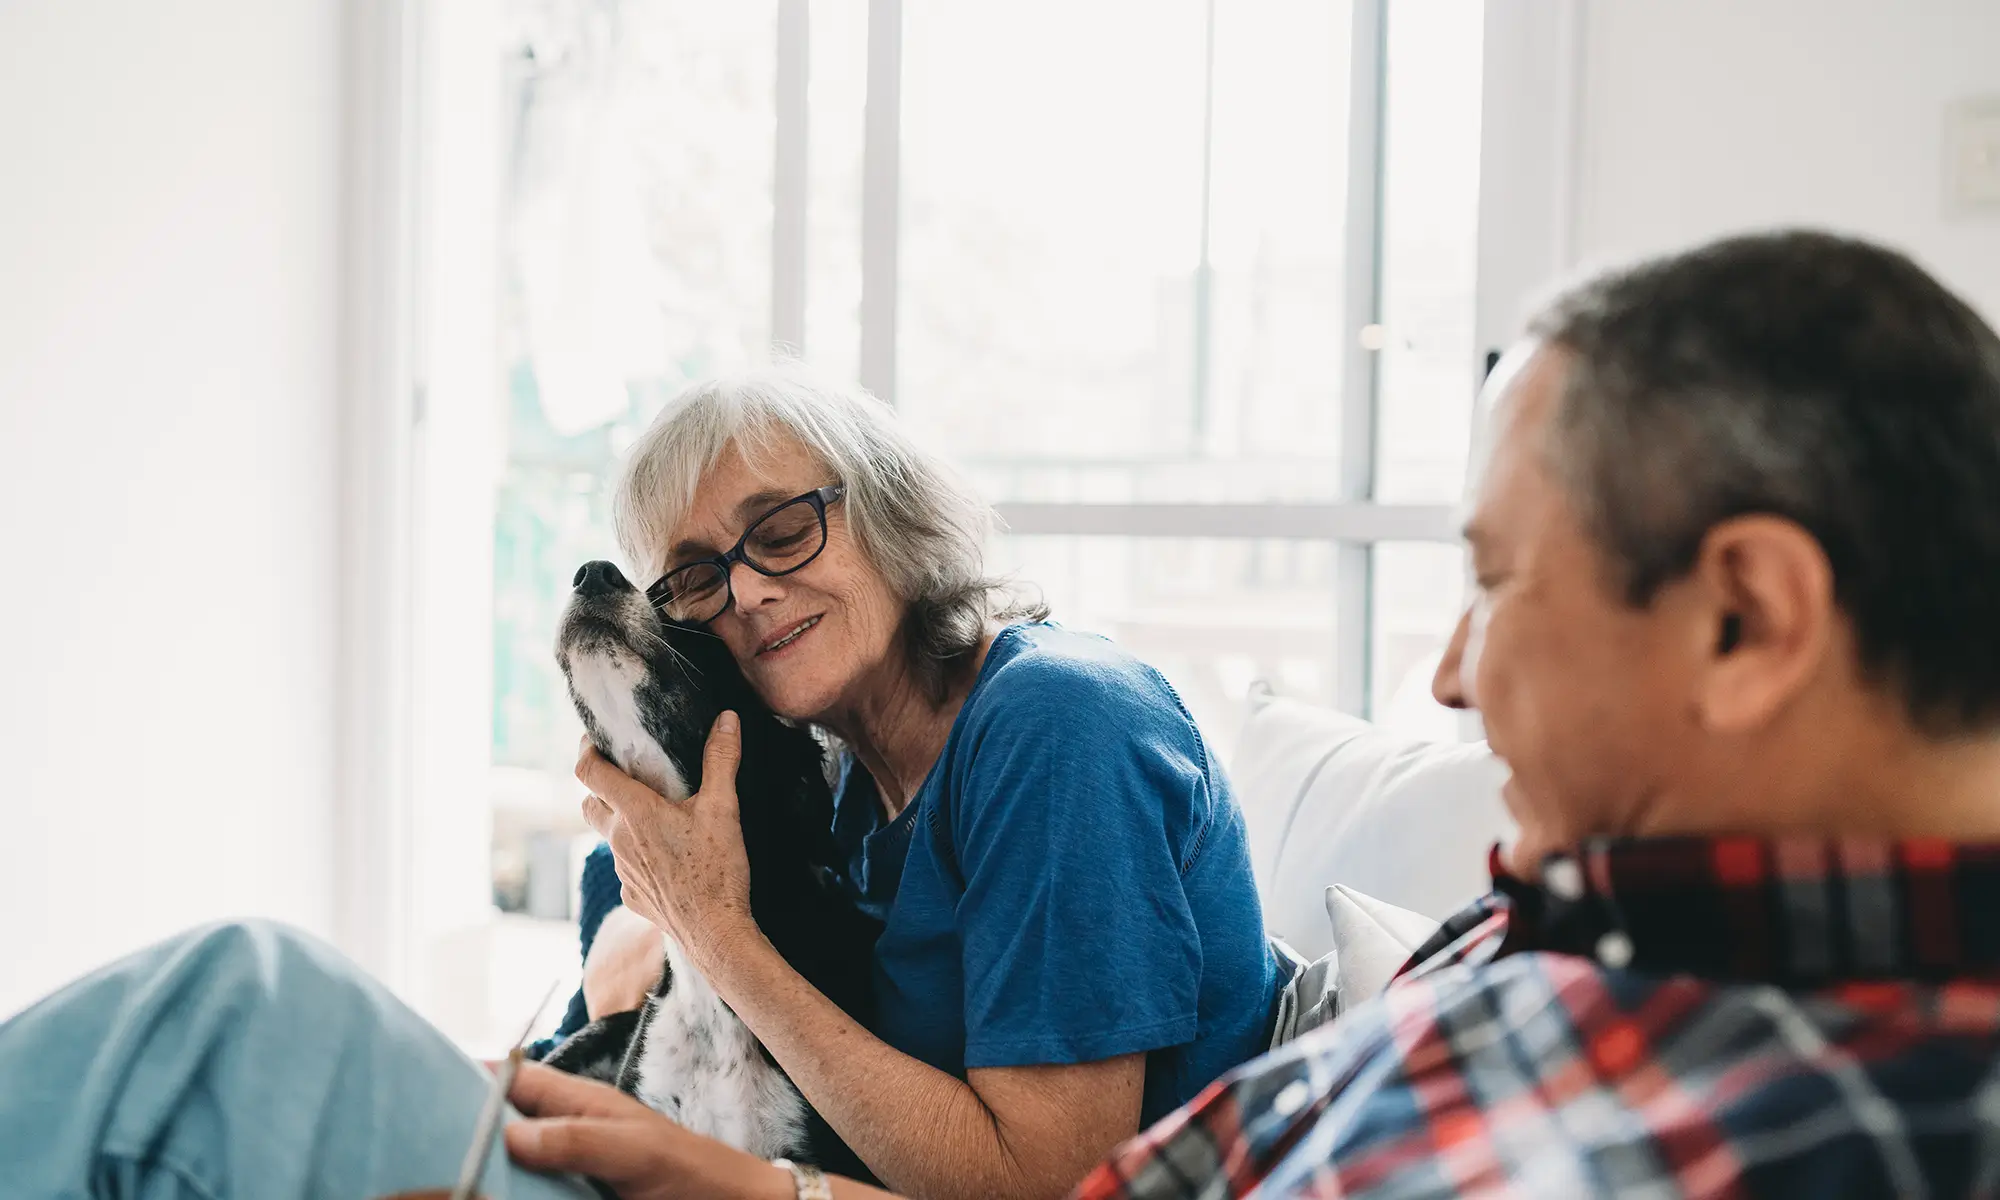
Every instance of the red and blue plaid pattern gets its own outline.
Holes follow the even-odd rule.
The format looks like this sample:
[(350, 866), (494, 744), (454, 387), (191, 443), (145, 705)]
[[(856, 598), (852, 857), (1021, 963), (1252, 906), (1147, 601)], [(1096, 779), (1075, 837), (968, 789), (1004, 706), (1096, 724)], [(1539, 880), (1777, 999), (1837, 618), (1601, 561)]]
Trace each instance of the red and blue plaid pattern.
[(2000, 847), (1944, 843), (1680, 838), (1597, 842), (1550, 861), (1534, 887), (1495, 871), (1496, 891), (1441, 927), (1385, 995), (1218, 1082), (1191, 1105), (1124, 1146), (1077, 1189), (1079, 1199), (1388, 1196), (1673, 1196), (2000, 1195)]

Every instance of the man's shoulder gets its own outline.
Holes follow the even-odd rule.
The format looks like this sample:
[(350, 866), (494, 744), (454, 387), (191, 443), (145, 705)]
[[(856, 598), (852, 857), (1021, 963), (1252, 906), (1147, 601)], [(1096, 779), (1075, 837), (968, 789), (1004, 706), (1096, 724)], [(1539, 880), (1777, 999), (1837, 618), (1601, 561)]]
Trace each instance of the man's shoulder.
[[(1576, 1033), (1565, 1016), (1577, 983), (1601, 974), (1592, 962), (1564, 956), (1521, 953), (1495, 962), (1436, 964), (1419, 976), (1406, 976), (1337, 1020), (1235, 1071), (1179, 1113), (1122, 1149), (1078, 1191), (1085, 1200), (1180, 1200), (1215, 1195), (1366, 1194), (1378, 1188), (1417, 1195), (1455, 1193), (1451, 1173), (1439, 1174), (1439, 1158), (1448, 1154), (1509, 1178), (1521, 1164), (1493, 1162), (1505, 1146), (1520, 1149), (1520, 1125), (1541, 1142), (1558, 1127), (1549, 1119), (1545, 1077), (1560, 1072), (1566, 1089), (1591, 1088), (1590, 1073), (1575, 1074)], [(1536, 1171), (1561, 1194), (1565, 1171), (1579, 1172), (1583, 1145), (1538, 1145)], [(1218, 1194), (1204, 1185), (1219, 1174), (1232, 1180), (1232, 1189)]]
[(1092, 1198), (1214, 1195), (1173, 1189), (1184, 1168), (1208, 1161), (1273, 1196), (1320, 1189), (1338, 1194), (1452, 1194), (1481, 1191), (1475, 1180), (1529, 1194), (1584, 1194), (1625, 1187), (1741, 1183), (1770, 1194), (1819, 1195), (1861, 1180), (1860, 1194), (1965, 1190), (1946, 1179), (1959, 1167), (2000, 1168), (1992, 1148), (2000, 1127), (1980, 1101), (2000, 1056), (2000, 984), (1869, 984), (1806, 991), (1613, 969), (1572, 953), (1526, 952), (1484, 962), (1459, 962), (1403, 979), (1326, 1027), (1240, 1069), (1167, 1124), (1121, 1151), (1081, 1194)]

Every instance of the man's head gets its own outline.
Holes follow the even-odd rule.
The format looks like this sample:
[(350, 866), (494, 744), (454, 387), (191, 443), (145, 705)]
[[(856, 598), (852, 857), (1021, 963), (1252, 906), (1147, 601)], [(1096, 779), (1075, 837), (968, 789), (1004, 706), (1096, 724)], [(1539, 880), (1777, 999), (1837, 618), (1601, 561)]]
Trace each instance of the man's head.
[[(1735, 238), (1596, 279), (1561, 296), (1531, 323), (1531, 338), (1494, 372), (1488, 446), (1468, 526), (1477, 590), (1435, 680), (1440, 701), (1482, 710), (1493, 747), (1514, 769), (1506, 798), (1524, 829), (1516, 866), (1587, 834), (1693, 831), (1951, 832), (1966, 824), (1955, 767), (2000, 768), (2000, 358), (2000, 342), (1972, 311), (1900, 254), (1819, 233)], [(2000, 776), (1989, 775), (1991, 819), (2000, 833)]]

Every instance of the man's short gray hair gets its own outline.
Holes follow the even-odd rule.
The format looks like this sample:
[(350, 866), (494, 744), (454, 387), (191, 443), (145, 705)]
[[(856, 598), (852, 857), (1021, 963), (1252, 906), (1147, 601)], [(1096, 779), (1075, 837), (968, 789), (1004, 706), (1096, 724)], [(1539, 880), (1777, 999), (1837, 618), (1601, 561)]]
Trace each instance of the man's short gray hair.
[(844, 515), (858, 547), (907, 606), (902, 631), (909, 666), (933, 702), (941, 702), (973, 654), (991, 620), (1046, 617), (1046, 607), (1017, 600), (1009, 583), (984, 572), (984, 544), (998, 524), (994, 511), (947, 461), (918, 444), (902, 426), (893, 410), (858, 387), (835, 385), (793, 368), (777, 368), (696, 382), (674, 397), (634, 445), (612, 500), (615, 532), (627, 559), (647, 583), (666, 571), (671, 535), (692, 507), (699, 484), (731, 448), (754, 464), (788, 439), (797, 442), (845, 486)]
[(1710, 528), (1734, 516), (1756, 513), (1788, 517), (1814, 536), (1830, 560), (1836, 601), (1855, 626), (1863, 669), (1900, 695), (1916, 726), (1939, 735), (2000, 728), (2000, 340), (1972, 309), (1903, 255), (1866, 242), (1815, 232), (1781, 232), (1733, 238), (1595, 278), (1557, 298), (1531, 324), (1531, 331), (1573, 355), (1564, 396), (1551, 423), (1550, 460), (1632, 604), (1648, 604), (1662, 585), (1690, 571)]

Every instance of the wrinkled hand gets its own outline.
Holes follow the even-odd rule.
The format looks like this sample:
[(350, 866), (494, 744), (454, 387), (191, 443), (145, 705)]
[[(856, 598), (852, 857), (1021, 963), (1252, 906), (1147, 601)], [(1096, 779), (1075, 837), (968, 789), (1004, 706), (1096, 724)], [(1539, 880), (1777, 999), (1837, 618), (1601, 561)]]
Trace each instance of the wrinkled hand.
[(796, 1193), (789, 1176), (760, 1159), (691, 1132), (616, 1089), (535, 1063), (526, 1063), (516, 1077), (508, 1099), (529, 1119), (507, 1123), (503, 1135), (513, 1161), (535, 1170), (572, 1172), (591, 1176), (610, 1186), (622, 1200), (790, 1200)]
[(741, 752), (740, 724), (732, 711), (719, 716), (705, 746), (702, 788), (684, 803), (673, 803), (629, 776), (597, 752), (585, 737), (575, 773), (591, 792), (582, 802), (583, 816), (610, 845), (622, 887), (624, 905), (669, 935), (704, 969), (721, 955), (725, 943), (742, 936), (759, 936), (749, 908), (749, 872), (742, 838), (735, 779)]
[(607, 913), (598, 927), (582, 970), (582, 987), (588, 1017), (594, 1021), (611, 1014), (639, 1010), (660, 980), (664, 966), (662, 932), (644, 917), (622, 905)]

